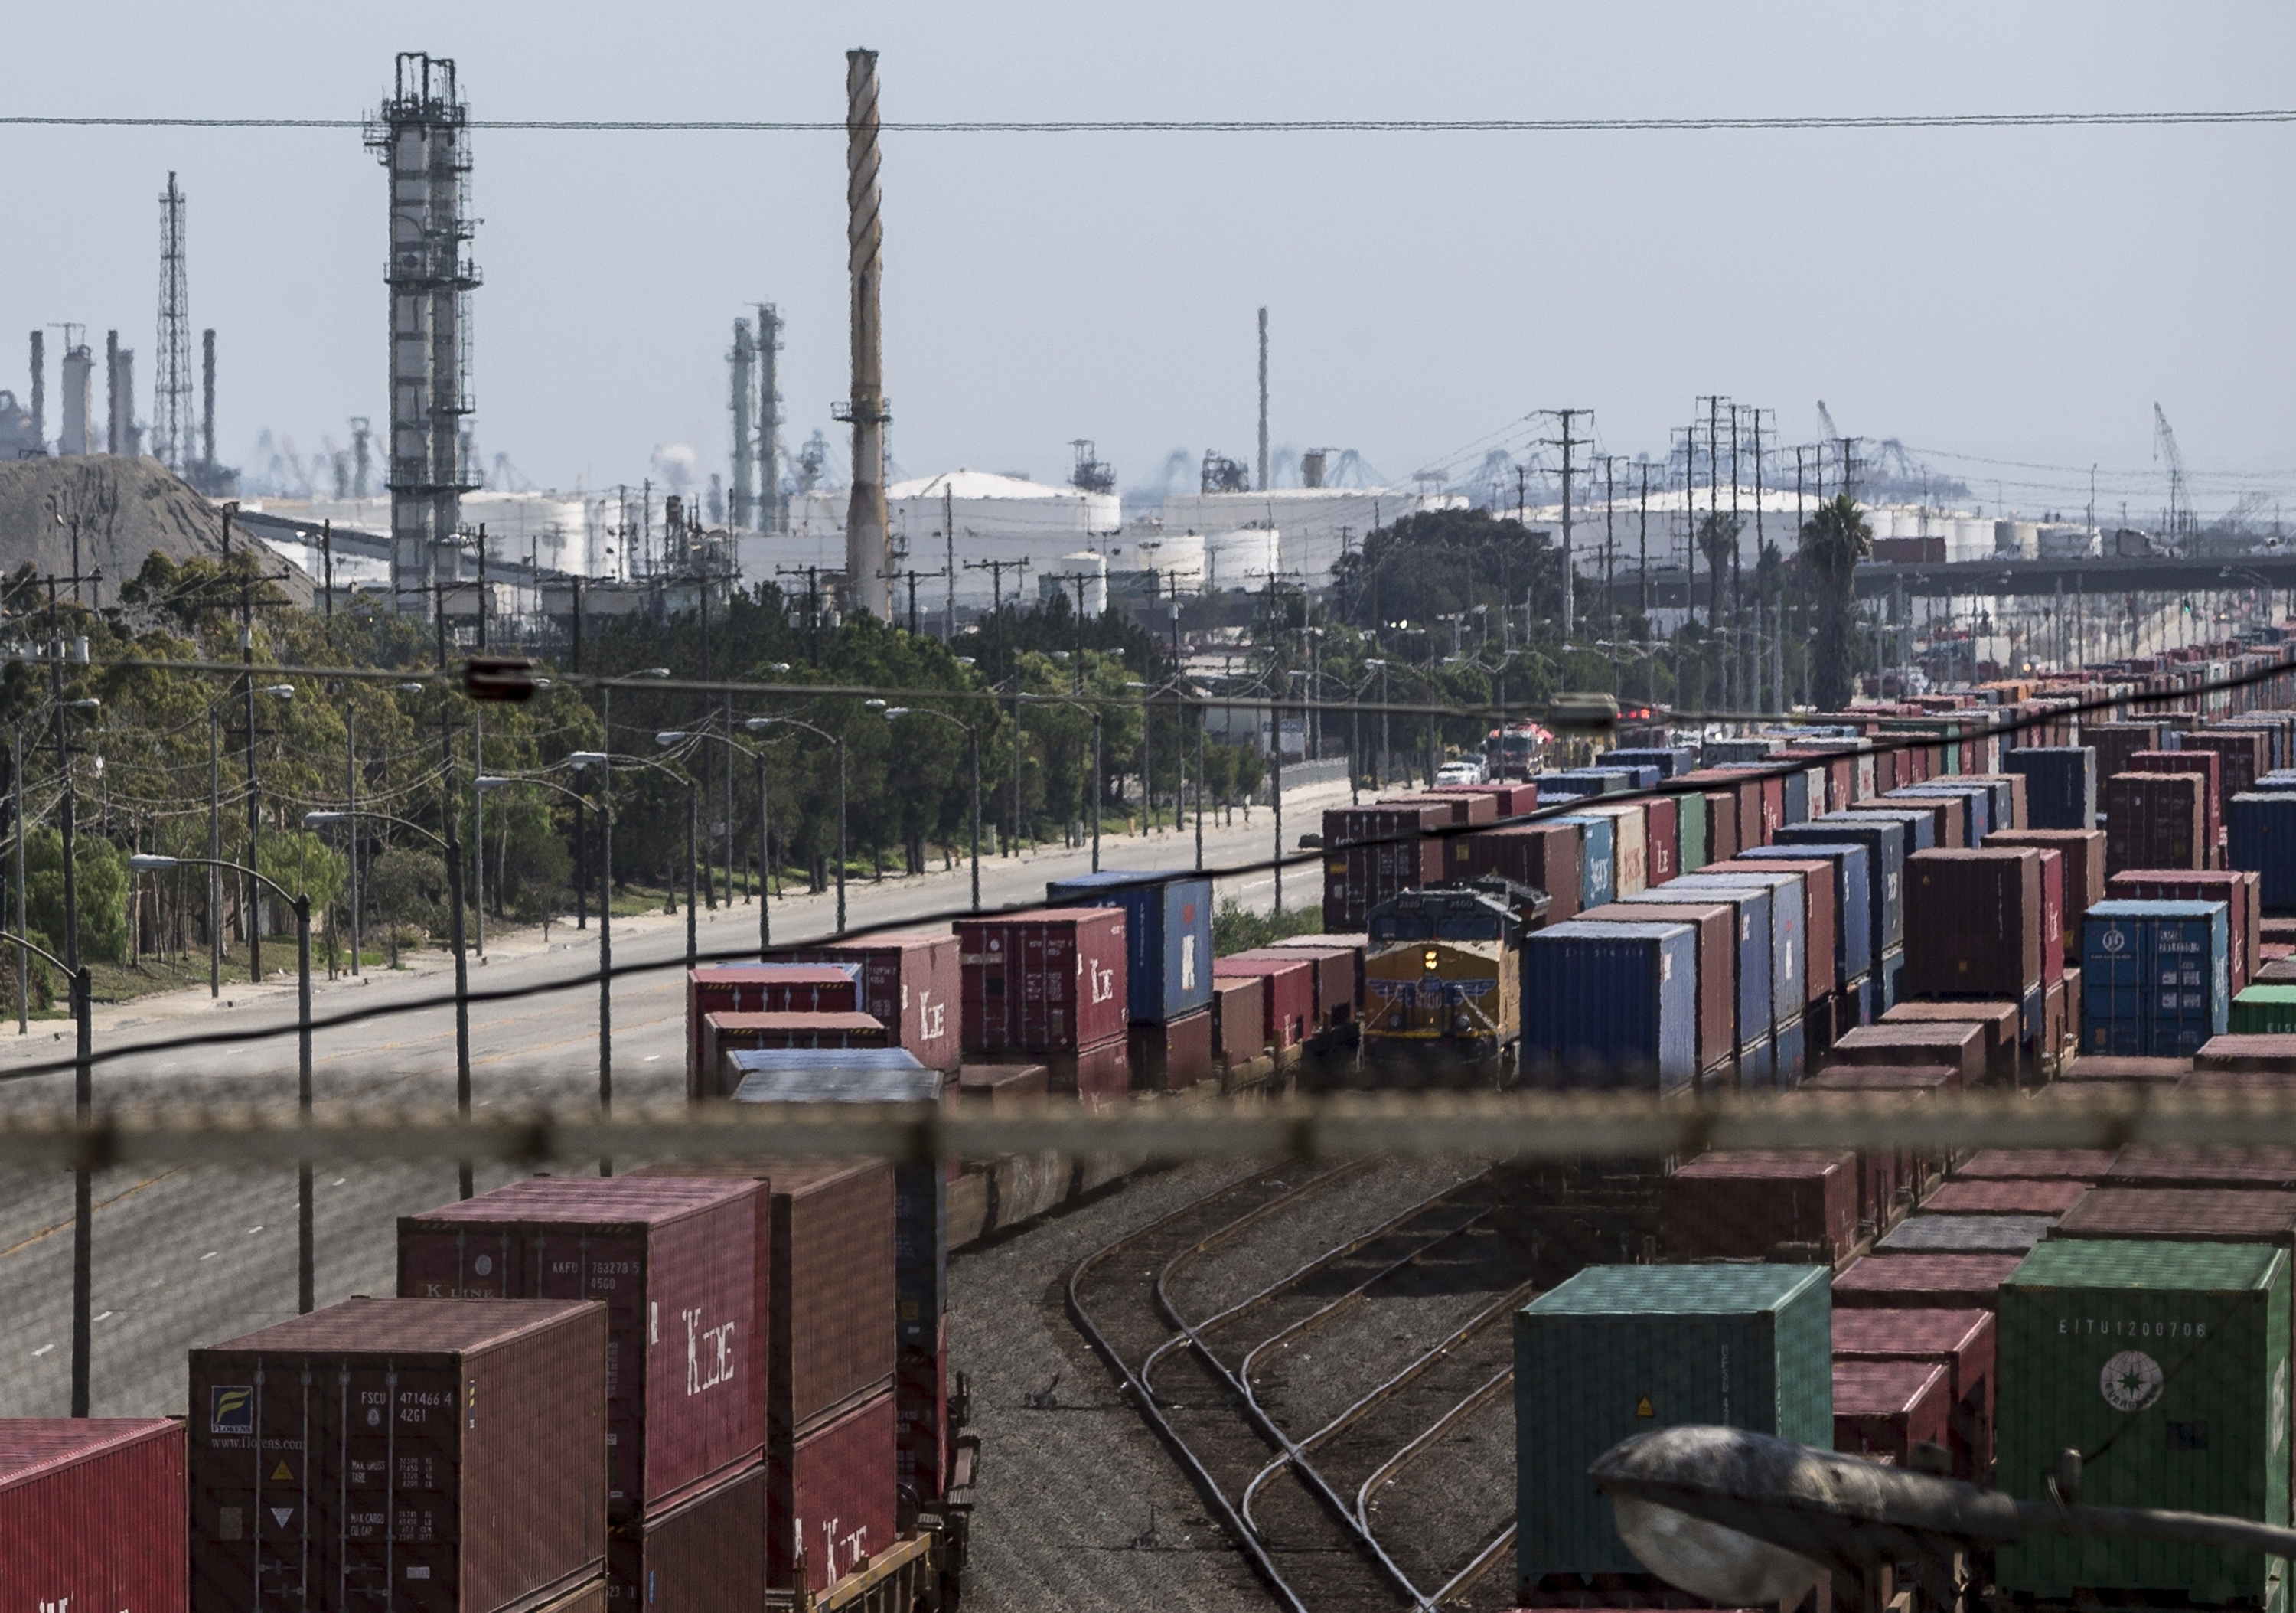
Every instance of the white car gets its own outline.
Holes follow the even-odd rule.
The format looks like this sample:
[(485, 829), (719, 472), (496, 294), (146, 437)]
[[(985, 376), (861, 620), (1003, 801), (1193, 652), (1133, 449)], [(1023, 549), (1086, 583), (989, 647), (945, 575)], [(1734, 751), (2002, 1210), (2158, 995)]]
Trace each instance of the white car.
[(1487, 782), (1485, 769), (1480, 761), (1470, 760), (1460, 760), (1443, 764), (1437, 774), (1436, 782), (1439, 785), (1478, 785)]

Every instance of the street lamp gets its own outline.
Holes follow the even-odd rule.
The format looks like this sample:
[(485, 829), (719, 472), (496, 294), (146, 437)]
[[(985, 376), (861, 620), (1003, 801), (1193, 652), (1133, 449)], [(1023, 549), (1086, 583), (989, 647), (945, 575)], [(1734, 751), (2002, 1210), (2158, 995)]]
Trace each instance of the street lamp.
[(698, 959), (698, 944), (695, 913), (696, 877), (696, 784), (691, 776), (644, 756), (584, 752), (575, 753), (568, 759), (576, 766), (603, 765), (609, 771), (616, 764), (632, 765), (650, 769), (673, 779), (685, 787), (688, 808), (686, 827), (686, 967), (693, 968)]
[(787, 716), (767, 716), (744, 719), (743, 727), (748, 732), (759, 733), (776, 723), (801, 728), (830, 742), (835, 748), (838, 774), (837, 805), (836, 934), (842, 935), (847, 928), (847, 779), (846, 746), (844, 739), (801, 720)]
[(1103, 793), (1103, 714), (1097, 706), (1087, 706), (1078, 701), (1060, 696), (1016, 692), (1016, 702), (1063, 704), (1090, 716), (1094, 728), (1094, 764), (1092, 798), (1092, 872), (1099, 872), (1101, 865), (1101, 806)]
[[(457, 1100), (459, 1113), (466, 1118), (471, 1111), (472, 1091), (467, 964), (459, 841), (450, 820), (448, 835), (443, 837), (421, 825), (393, 815), (365, 809), (344, 811), (314, 811), (304, 813), (301, 822), (308, 829), (371, 821), (390, 824), (421, 835), (440, 848), (447, 876), (450, 907), (450, 943), (455, 964), (455, 994), (456, 1037)], [(474, 1195), (472, 1164), (465, 1159), (460, 1168), (460, 1194), (464, 1200)]]
[[(692, 739), (709, 740), (726, 745), (728, 750), (750, 757), (754, 763), (759, 811), (758, 872), (760, 882), (766, 882), (770, 864), (769, 819), (765, 753), (760, 749), (742, 745), (727, 735), (720, 735), (708, 729), (667, 730), (655, 734), (656, 744), (667, 747)], [(761, 883), (758, 896), (759, 910), (759, 948), (761, 958), (770, 951), (769, 883)], [(729, 906), (732, 868), (732, 825), (729, 812), (726, 832)]]
[[(612, 805), (610, 756), (603, 752), (575, 752), (565, 760), (577, 769), (597, 767), (600, 779), (600, 945), (598, 1043), (599, 1101), (602, 1114), (611, 1111), (611, 999), (612, 957), (611, 931)], [(601, 1161), (601, 1175), (611, 1175), (611, 1161)]]
[[(304, 1124), (309, 1122), (313, 1106), (312, 996), (310, 905), (308, 894), (291, 893), (282, 885), (253, 868), (240, 869), (292, 904), (297, 918), (299, 997), (298, 1006), (299, 1113)], [(315, 1292), (312, 1168), (308, 1158), (299, 1161), (299, 1309), (306, 1314), (316, 1308)], [(127, 862), (134, 872), (159, 872), (182, 866), (233, 865), (211, 859), (141, 853), (131, 855)]]
[[(76, 1166), (73, 1229), (73, 1304), (71, 1360), (70, 1415), (76, 1419), (90, 1416), (90, 1361), (92, 1347), (92, 1175), (85, 1164)], [(74, 1061), (75, 1114), (77, 1122), (85, 1128), (92, 1119), (92, 972), (85, 967), (74, 967), (20, 934), (0, 933), (0, 940), (14, 942), (20, 953), (36, 953), (68, 975), (76, 1033)]]
[(1367, 669), (1375, 669), (1379, 675), (1382, 712), (1381, 717), (1379, 765), (1374, 770), (1374, 784), (1377, 788), (1385, 788), (1385, 769), (1389, 765), (1390, 749), (1389, 717), (1387, 708), (1389, 704), (1388, 660), (1382, 658), (1366, 658), (1363, 663)]
[(979, 737), (976, 726), (934, 709), (886, 706), (882, 714), (890, 723), (909, 715), (923, 715), (937, 718), (965, 731), (969, 741), (972, 774), (972, 835), (971, 839), (972, 909), (976, 914), (981, 910), (980, 877), (980, 839), (982, 811)]
[[(250, 876), (247, 889), (247, 926), (250, 959), (250, 983), (259, 984), (263, 979), (260, 960), (261, 926), (257, 916), (260, 899), (253, 883), (258, 876), (260, 807), (257, 765), (257, 728), (254, 696), (258, 694), (291, 701), (296, 688), (292, 684), (254, 685), (250, 679), (248, 691), (247, 713), (248, 859), (243, 870)], [(207, 860), (220, 868), (239, 867), (217, 857)]]

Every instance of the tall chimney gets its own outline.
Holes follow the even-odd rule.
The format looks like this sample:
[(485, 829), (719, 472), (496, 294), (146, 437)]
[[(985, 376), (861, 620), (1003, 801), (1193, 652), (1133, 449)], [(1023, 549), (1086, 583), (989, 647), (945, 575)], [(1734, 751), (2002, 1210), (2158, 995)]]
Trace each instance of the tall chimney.
[(215, 329), (208, 328), (203, 331), (202, 350), (202, 389), (201, 463), (211, 470), (215, 464), (216, 337)]
[(882, 231), (879, 185), (879, 117), (875, 51), (855, 50), (848, 52), (849, 268), (851, 295), (851, 371), (850, 416), (853, 432), (853, 475), (847, 534), (847, 598), (852, 608), (883, 619), (889, 614), (890, 553), (884, 480), (884, 428), (888, 418), (882, 388), (880, 294)]
[(1267, 309), (1263, 306), (1258, 311), (1259, 343), (1259, 384), (1258, 490), (1266, 491), (1269, 484), (1268, 400), (1268, 349)]
[(107, 331), (107, 424), (106, 451), (116, 455), (125, 450), (125, 445), (119, 429), (119, 338), (117, 329)]
[(30, 409), (35, 440), (44, 452), (45, 448), (45, 381), (44, 332), (36, 329), (29, 333), (30, 370)]

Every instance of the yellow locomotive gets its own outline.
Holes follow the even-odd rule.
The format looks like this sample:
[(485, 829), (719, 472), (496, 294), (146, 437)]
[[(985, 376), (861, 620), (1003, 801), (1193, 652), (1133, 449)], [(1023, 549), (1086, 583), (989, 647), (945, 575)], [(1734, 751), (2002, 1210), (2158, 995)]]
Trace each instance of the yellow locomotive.
[(1522, 936), (1543, 919), (1550, 902), (1546, 893), (1489, 876), (1474, 880), (1439, 884), (1403, 893), (1374, 908), (1369, 916), (1362, 1057), (1374, 1085), (1422, 1087), (1505, 1085), (1514, 1071), (1521, 1029), (1521, 951)]

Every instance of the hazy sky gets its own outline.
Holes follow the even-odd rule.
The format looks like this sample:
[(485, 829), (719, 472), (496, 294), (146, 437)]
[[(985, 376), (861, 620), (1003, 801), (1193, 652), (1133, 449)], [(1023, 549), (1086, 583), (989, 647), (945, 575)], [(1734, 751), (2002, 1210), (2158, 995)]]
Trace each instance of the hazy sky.
[[(1539, 407), (1593, 407), (1604, 450), (1657, 453), (1703, 392), (1773, 407), (1787, 442), (1815, 437), (1821, 396), (1844, 432), (1996, 459), (2087, 465), (2152, 506), (2152, 404), (2163, 404), (2194, 467), (2296, 488), (2289, 283), (2296, 127), (1771, 133), (889, 135), (884, 162), (886, 367), (896, 458), (912, 474), (962, 465), (1060, 479), (1072, 437), (1093, 437), (1128, 485), (1152, 479), (1170, 449), (1252, 455), (1255, 307), (1272, 309), (1275, 442), (1353, 448), (1392, 478), (1546, 432), (1513, 424)], [(2296, 9), (2284, 4), (628, 4), (163, 5), (122, 0), (103, 6), (10, 5), (11, 112), (353, 117), (379, 103), (399, 49), (455, 56), (474, 118), (841, 118), (845, 48), (879, 48), (887, 118), (1411, 118), (2255, 109), (2296, 106)], [(636, 481), (658, 446), (685, 442), (722, 468), (730, 322), (758, 299), (783, 309), (787, 432), (801, 440), (847, 385), (841, 136), (498, 132), (476, 135), (478, 438), (543, 484)], [(192, 315), (220, 332), (222, 454), (242, 459), (266, 425), (312, 449), (351, 416), (384, 414), (383, 177), (355, 132), (0, 128), (0, 386), (24, 387), (24, 331), (63, 319), (121, 329), (148, 398), (154, 345), (159, 193), (171, 168), (190, 196)], [(1989, 504), (2078, 506), (2067, 474), (1959, 464)]]

